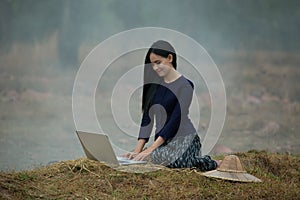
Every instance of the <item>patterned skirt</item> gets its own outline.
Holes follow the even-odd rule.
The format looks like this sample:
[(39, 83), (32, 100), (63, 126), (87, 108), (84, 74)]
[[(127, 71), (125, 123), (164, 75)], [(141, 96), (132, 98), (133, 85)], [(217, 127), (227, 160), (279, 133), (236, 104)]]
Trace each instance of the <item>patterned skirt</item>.
[(202, 171), (208, 171), (213, 170), (217, 168), (217, 163), (213, 160), (207, 155), (201, 157), (201, 144), (199, 136), (196, 134), (190, 134), (186, 136), (176, 137), (166, 142), (162, 145), (153, 151), (150, 155), (150, 159), (152, 163), (159, 164), (172, 168), (190, 168), (195, 167)]

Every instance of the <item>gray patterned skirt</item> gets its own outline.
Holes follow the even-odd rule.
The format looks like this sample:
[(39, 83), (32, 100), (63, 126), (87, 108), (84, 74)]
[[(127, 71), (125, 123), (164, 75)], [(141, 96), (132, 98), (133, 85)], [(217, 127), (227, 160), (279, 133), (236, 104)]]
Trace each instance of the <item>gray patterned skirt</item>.
[(150, 155), (150, 159), (152, 163), (159, 164), (172, 168), (190, 168), (195, 167), (202, 171), (206, 171), (213, 170), (217, 168), (217, 163), (213, 160), (207, 155), (201, 157), (201, 144), (199, 136), (196, 134), (188, 134), (190, 135), (177, 137), (167, 141), (162, 145), (153, 151)]

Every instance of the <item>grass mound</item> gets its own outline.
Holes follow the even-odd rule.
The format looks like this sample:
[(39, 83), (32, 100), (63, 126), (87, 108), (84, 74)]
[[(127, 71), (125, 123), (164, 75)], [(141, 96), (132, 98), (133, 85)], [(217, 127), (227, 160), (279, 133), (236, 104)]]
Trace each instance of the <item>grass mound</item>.
[(113, 169), (99, 162), (92, 161), (87, 159), (81, 159), (56, 163), (49, 166), (29, 171), (15, 172), (4, 172), (0, 173), (0, 199), (31, 199), (35, 198), (44, 199), (215, 199), (243, 199), (247, 198), (256, 199), (300, 199), (299, 193), (300, 185), (300, 159), (299, 155), (278, 154), (270, 153), (263, 151), (250, 151), (246, 153), (237, 153), (241, 160), (247, 172), (262, 179), (263, 183), (241, 183), (212, 179), (202, 176), (200, 172), (195, 169), (172, 169), (164, 168), (155, 171), (144, 173), (128, 173)]

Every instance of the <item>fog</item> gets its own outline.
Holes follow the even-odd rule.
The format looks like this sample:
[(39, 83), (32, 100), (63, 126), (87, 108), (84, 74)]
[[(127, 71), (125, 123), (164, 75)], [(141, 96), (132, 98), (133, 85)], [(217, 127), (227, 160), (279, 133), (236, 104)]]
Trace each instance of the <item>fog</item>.
[[(0, 0), (0, 157), (0, 170), (22, 170), (63, 160), (76, 159), (85, 155), (76, 135), (72, 112), (72, 92), (76, 74), (80, 66), (90, 51), (97, 45), (113, 35), (133, 28), (150, 27), (160, 27), (174, 30), (187, 35), (200, 44), (218, 67), (224, 81), (227, 94), (227, 117), (222, 134), (218, 142), (219, 146), (234, 152), (255, 149), (294, 153), (299, 153), (300, 89), (298, 85), (300, 76), (299, 59), (300, 11), (299, 13), (300, 2), (295, 0), (285, 1), (276, 0), (264, 1), (213, 0), (207, 1), (192, 0), (186, 1), (149, 1), (143, 0), (119, 1), (115, 0), (107, 1), (53, 0), (49, 1), (31, 0)], [(113, 82), (132, 66), (143, 65), (146, 48), (121, 57), (114, 61), (97, 87), (96, 98), (97, 116), (105, 121), (107, 127), (111, 124), (110, 98)], [(205, 136), (211, 115), (210, 101), (205, 83), (201, 77), (193, 77), (193, 71), (186, 71), (179, 66), (179, 70), (192, 78), (199, 87), (195, 89), (202, 107), (200, 124), (198, 128), (199, 134)], [(130, 102), (133, 121), (138, 125), (140, 114), (140, 89), (134, 93)], [(190, 64), (181, 57), (179, 63), (185, 66)], [(212, 154), (226, 152), (216, 148)], [(127, 143), (119, 138), (120, 143)], [(107, 52), (114, 51), (107, 48)], [(138, 41), (127, 41), (133, 43)]]

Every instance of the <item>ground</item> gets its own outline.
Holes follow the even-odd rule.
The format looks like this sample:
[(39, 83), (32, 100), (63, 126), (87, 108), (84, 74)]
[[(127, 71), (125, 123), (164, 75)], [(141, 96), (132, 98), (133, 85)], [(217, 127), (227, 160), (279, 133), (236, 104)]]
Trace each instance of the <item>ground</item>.
[(29, 171), (13, 172), (0, 173), (0, 198), (3, 199), (300, 199), (299, 191), (300, 187), (300, 159), (299, 155), (278, 154), (270, 153), (263, 151), (250, 151), (246, 153), (236, 153), (241, 160), (247, 172), (261, 179), (262, 183), (242, 183), (209, 178), (202, 176), (200, 171), (196, 169), (173, 169), (163, 168), (150, 172), (142, 173), (141, 169), (136, 173), (125, 172), (113, 169), (99, 162), (83, 159), (61, 162)]
[[(263, 182), (247, 184), (216, 180), (204, 177), (195, 169), (176, 170), (164, 168), (156, 171), (144, 173), (128, 173), (114, 170), (100, 163), (78, 158), (85, 156), (75, 133), (75, 127), (72, 114), (72, 89), (77, 70), (79, 66), (67, 69), (55, 62), (56, 53), (51, 50), (39, 53), (34, 46), (26, 44), (16, 44), (11, 52), (1, 53), (0, 58), (0, 155), (1, 160), (0, 171), (0, 199), (30, 199), (34, 198), (57, 199), (145, 199), (206, 199), (218, 198), (231, 199), (249, 198), (258, 199), (299, 199), (299, 171), (300, 87), (299, 52), (243, 51), (228, 52), (220, 50), (211, 54), (217, 65), (224, 80), (227, 97), (226, 120), (216, 149), (212, 154), (226, 153), (230, 152), (240, 156), (248, 172), (263, 180)], [(124, 67), (120, 64), (119, 68), (110, 68), (100, 82), (96, 92), (96, 113), (106, 127), (111, 127), (113, 123), (110, 107), (111, 100), (109, 92), (107, 98), (102, 92), (107, 92), (114, 83), (110, 75), (121, 74), (118, 70)], [(209, 125), (211, 107), (209, 94), (205, 88), (205, 83), (201, 82), (197, 94), (202, 105), (200, 125), (197, 129), (202, 139)], [(136, 92), (130, 102), (132, 115), (140, 116), (140, 97)], [(136, 141), (136, 132), (130, 140), (119, 137), (113, 141), (127, 147), (128, 142)], [(199, 80), (187, 74), (196, 84)], [(139, 123), (140, 118), (133, 117), (134, 122)], [(178, 69), (185, 69), (182, 62)], [(246, 152), (252, 148), (259, 151)], [(116, 67), (121, 63), (115, 62)]]

